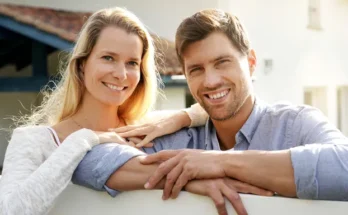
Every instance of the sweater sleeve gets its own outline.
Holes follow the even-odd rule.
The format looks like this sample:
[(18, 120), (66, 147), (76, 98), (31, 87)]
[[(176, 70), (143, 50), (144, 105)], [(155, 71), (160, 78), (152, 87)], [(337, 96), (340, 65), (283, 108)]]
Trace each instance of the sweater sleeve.
[(0, 214), (7, 215), (15, 215), (19, 214), (28, 215), (35, 215), (46, 214), (53, 205), (54, 201), (70, 182), (73, 172), (86, 153), (95, 145), (99, 143), (98, 137), (92, 130), (82, 129), (73, 133), (66, 138), (61, 145), (50, 154), (48, 158), (43, 154), (50, 144), (48, 136), (33, 129), (38, 129), (40, 128), (27, 127), (25, 128), (18, 128), (14, 131), (5, 155), (3, 175), (0, 182)]
[(154, 121), (155, 118), (157, 120), (156, 121), (169, 118), (174, 119), (175, 122), (176, 120), (176, 114), (183, 111), (187, 114), (191, 121), (191, 123), (189, 127), (197, 127), (205, 125), (209, 117), (205, 110), (201, 107), (199, 103), (195, 103), (197, 104), (194, 104), (190, 107), (185, 109), (177, 110), (159, 110), (153, 111), (149, 113), (144, 117), (140, 120), (136, 121), (135, 124), (141, 124), (150, 123)]

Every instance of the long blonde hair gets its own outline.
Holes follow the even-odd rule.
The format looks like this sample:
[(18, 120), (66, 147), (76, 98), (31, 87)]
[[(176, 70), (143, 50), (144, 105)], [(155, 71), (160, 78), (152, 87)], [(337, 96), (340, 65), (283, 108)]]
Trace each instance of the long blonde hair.
[(157, 86), (160, 79), (155, 67), (155, 52), (153, 42), (149, 33), (139, 19), (132, 13), (124, 9), (116, 7), (116, 8), (103, 9), (96, 12), (88, 18), (80, 33), (75, 46), (69, 57), (68, 63), (66, 69), (60, 73), (61, 79), (55, 88), (50, 92), (46, 91), (41, 105), (35, 108), (32, 114), (17, 120), (17, 125), (27, 126), (30, 125), (54, 125), (74, 115), (79, 109), (85, 88), (82, 75), (80, 71), (81, 66), (89, 56), (102, 30), (108, 26), (116, 26), (130, 33), (138, 35), (143, 43), (143, 48), (141, 68), (141, 77), (139, 83), (131, 96), (118, 109), (118, 113), (119, 117), (129, 122), (138, 120), (152, 109), (156, 99), (158, 87)]

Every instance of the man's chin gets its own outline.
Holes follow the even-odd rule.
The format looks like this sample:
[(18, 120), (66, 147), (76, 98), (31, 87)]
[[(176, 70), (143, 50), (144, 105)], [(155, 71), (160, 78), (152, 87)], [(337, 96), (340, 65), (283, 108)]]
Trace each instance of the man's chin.
[(219, 121), (225, 121), (230, 119), (236, 115), (232, 113), (223, 113), (216, 111), (217, 112), (213, 111), (215, 112), (208, 112), (209, 115), (212, 120)]

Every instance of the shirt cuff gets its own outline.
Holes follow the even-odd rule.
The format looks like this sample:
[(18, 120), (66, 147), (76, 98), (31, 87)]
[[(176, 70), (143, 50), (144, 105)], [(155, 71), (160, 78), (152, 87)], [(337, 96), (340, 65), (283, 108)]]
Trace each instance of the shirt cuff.
[(301, 199), (318, 199), (318, 191), (317, 168), (317, 164), (319, 159), (320, 147), (316, 147), (314, 143), (314, 145), (308, 145), (296, 147), (290, 149), (292, 165), (294, 170), (294, 178), (295, 180), (297, 197)]
[[(102, 157), (96, 166), (94, 170), (94, 176), (97, 180), (98, 187), (103, 187), (110, 195), (114, 197), (115, 196), (120, 192), (116, 190), (113, 190), (105, 185), (110, 176), (132, 158), (142, 155), (145, 155), (145, 153), (135, 148), (125, 145), (119, 145), (118, 147), (113, 150), (117, 150), (117, 153), (108, 153), (103, 156)], [(117, 154), (117, 156), (114, 155)]]
[(121, 191), (115, 190), (108, 187), (109, 186), (104, 185), (104, 188), (110, 196), (115, 197), (119, 194), (121, 193)]

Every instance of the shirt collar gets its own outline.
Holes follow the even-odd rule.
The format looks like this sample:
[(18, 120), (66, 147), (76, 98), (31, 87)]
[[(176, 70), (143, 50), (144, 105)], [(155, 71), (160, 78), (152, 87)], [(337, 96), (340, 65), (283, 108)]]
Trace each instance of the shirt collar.
[[(248, 142), (250, 145), (250, 143), (255, 132), (259, 124), (262, 117), (266, 111), (267, 104), (261, 100), (257, 98), (255, 98), (255, 100), (253, 108), (251, 113), (247, 120), (242, 127), (239, 132), (242, 133)], [(216, 130), (210, 118), (209, 118), (206, 123), (205, 128), (205, 146), (206, 148), (208, 143), (212, 143), (212, 149), (219, 148), (219, 145), (216, 133)]]
[(250, 143), (257, 128), (259, 124), (262, 117), (266, 111), (267, 104), (261, 100), (257, 98), (256, 97), (254, 104), (253, 109), (250, 115), (247, 120), (244, 124), (240, 130), (240, 131), (244, 136), (248, 142), (249, 143)]

